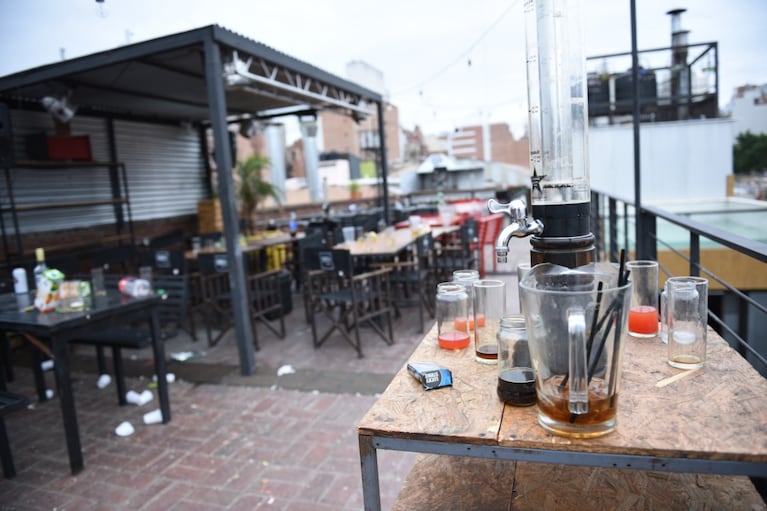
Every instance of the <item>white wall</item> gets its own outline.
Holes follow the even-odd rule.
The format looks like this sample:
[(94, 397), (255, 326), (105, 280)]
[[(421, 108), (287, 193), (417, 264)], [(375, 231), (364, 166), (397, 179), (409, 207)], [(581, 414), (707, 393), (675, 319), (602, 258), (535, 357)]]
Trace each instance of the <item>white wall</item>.
[(731, 115), (735, 123), (733, 131), (733, 144), (739, 134), (749, 131), (753, 134), (767, 134), (767, 103), (763, 99), (767, 94), (767, 85), (763, 85), (759, 87), (755, 86), (734, 95), (731, 102)]
[[(643, 123), (640, 130), (642, 202), (657, 200), (688, 198), (720, 198), (726, 196), (726, 176), (732, 173), (732, 137), (733, 121), (728, 119), (704, 119), (659, 123)], [(631, 125), (619, 126), (589, 127), (590, 180), (592, 189), (610, 194), (628, 201), (634, 201), (633, 130)]]

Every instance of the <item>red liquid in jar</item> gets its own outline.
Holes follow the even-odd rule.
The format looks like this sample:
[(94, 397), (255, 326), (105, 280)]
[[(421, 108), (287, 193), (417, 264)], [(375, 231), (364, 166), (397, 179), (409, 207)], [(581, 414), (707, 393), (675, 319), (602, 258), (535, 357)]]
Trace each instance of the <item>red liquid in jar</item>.
[(438, 343), (440, 347), (447, 349), (461, 349), (467, 347), (470, 343), (470, 337), (468, 333), (460, 331), (453, 331), (449, 332), (444, 332), (438, 336)]
[(650, 306), (635, 306), (630, 308), (629, 313), (628, 326), (629, 332), (652, 335), (658, 333), (658, 313), (657, 308)]

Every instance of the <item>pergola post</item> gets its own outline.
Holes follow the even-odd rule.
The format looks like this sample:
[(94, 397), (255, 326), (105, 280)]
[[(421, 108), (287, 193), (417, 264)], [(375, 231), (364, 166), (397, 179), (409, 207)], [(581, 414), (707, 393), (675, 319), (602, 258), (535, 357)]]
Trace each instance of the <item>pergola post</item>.
[(300, 126), (302, 135), (305, 164), (305, 169), (307, 182), (310, 194), (310, 201), (317, 202), (329, 199), (326, 197), (322, 197), (323, 193), (319, 171), (319, 156), (316, 139), (317, 131), (317, 121), (315, 117), (311, 119), (300, 119)]
[(254, 374), (255, 370), (252, 323), (249, 318), (248, 296), (246, 286), (246, 278), (242, 252), (239, 242), (239, 226), (232, 174), (233, 162), (228, 127), (226, 119), (227, 113), (223, 76), (223, 68), (219, 45), (210, 40), (205, 40), (205, 73), (211, 125), (213, 130), (216, 164), (218, 171), (219, 194), (222, 211), (225, 241), (229, 267), (229, 276), (231, 287), (235, 334), (239, 353), (241, 374), (245, 376)]

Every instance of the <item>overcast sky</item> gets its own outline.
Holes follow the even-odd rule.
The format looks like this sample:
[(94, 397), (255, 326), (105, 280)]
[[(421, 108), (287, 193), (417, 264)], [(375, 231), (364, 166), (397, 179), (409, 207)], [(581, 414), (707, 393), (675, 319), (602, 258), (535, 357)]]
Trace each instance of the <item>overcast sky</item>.
[[(360, 0), (203, 0), (71, 0), (0, 0), (0, 76), (29, 68), (87, 54), (215, 23), (345, 78), (347, 62), (359, 59), (383, 72), (389, 99), (399, 107), (401, 126), (411, 129), (417, 124), (428, 134), (484, 121), (507, 122), (520, 135), (526, 122), (526, 97), (523, 0), (390, 0), (375, 2)], [(636, 0), (639, 50), (670, 46), (670, 19), (665, 13), (672, 8), (685, 7), (681, 26), (690, 31), (689, 43), (719, 42), (720, 104), (725, 105), (737, 85), (767, 83), (767, 0)], [(582, 0), (585, 57), (631, 50), (629, 0)]]

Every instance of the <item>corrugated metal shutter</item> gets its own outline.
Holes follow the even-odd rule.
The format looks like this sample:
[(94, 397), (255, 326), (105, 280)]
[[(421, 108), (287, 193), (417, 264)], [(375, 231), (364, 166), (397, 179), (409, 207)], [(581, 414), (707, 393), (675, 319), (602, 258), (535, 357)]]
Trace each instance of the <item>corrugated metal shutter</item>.
[[(206, 196), (205, 171), (196, 131), (180, 127), (118, 121), (114, 123), (118, 158), (126, 167), (132, 217), (134, 221), (195, 214), (198, 200)], [(16, 206), (71, 202), (112, 198), (108, 167), (67, 167), (48, 169), (14, 168), (11, 173), (14, 198)], [(111, 204), (60, 209), (46, 209), (18, 213), (20, 231), (28, 233), (114, 223), (115, 215)], [(11, 110), (11, 116), (16, 160), (31, 159), (25, 148), (25, 136), (42, 133), (53, 134), (53, 120), (45, 113)], [(109, 161), (106, 119), (77, 116), (71, 122), (71, 135), (89, 135), (94, 161)], [(9, 205), (8, 191), (4, 178), (0, 190), (0, 203), (4, 208)], [(14, 233), (10, 214), (5, 212), (3, 219), (7, 234)]]
[(126, 164), (133, 220), (142, 220), (171, 217), (197, 213), (197, 202), (206, 196), (205, 168), (200, 151), (198, 134), (194, 130), (181, 127), (120, 121), (115, 123), (115, 134), (119, 160)]

